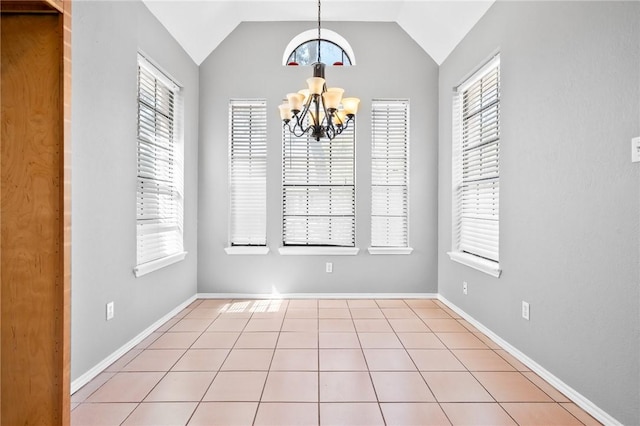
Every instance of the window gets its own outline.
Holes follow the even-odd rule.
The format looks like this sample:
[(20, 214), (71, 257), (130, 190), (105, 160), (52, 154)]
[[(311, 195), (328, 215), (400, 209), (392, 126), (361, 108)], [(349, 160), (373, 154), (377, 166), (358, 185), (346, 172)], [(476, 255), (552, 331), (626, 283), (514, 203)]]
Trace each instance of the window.
[(325, 137), (318, 141), (310, 137), (299, 138), (291, 135), (287, 129), (283, 129), (283, 246), (316, 246), (355, 247), (355, 180), (354, 176), (355, 160), (355, 134), (352, 126), (331, 141)]
[[(265, 100), (231, 100), (229, 104), (229, 182), (230, 204), (229, 243), (231, 247), (226, 250), (228, 254), (246, 253), (246, 250), (231, 250), (235, 247), (266, 247), (266, 179), (267, 157), (267, 116)], [(267, 253), (268, 250), (249, 251), (254, 254)]]
[[(312, 29), (299, 34), (292, 39), (287, 46), (284, 52), (282, 61), (283, 65), (294, 65), (307, 66), (317, 62), (318, 54), (318, 34), (317, 29)], [(355, 58), (352, 48), (346, 40), (336, 32), (326, 29), (321, 29), (320, 38), (320, 56), (322, 62), (328, 65), (347, 66), (356, 65)]]
[[(372, 100), (372, 166), (371, 177), (372, 187), (371, 234), (371, 243), (370, 254), (399, 254), (410, 253), (408, 237), (408, 194), (409, 140), (409, 100)], [(406, 250), (376, 250), (376, 248), (403, 248)]]
[(183, 248), (183, 171), (181, 126), (180, 87), (139, 54), (138, 58), (137, 163), (137, 265), (134, 271), (137, 277), (159, 268), (183, 259), (185, 255)]
[(500, 67), (499, 56), (497, 56), (459, 87), (454, 97), (453, 114), (454, 118), (453, 175), (454, 190), (453, 251), (450, 255), (452, 259), (488, 273), (496, 277), (500, 275), (499, 262), (499, 163), (500, 141)]

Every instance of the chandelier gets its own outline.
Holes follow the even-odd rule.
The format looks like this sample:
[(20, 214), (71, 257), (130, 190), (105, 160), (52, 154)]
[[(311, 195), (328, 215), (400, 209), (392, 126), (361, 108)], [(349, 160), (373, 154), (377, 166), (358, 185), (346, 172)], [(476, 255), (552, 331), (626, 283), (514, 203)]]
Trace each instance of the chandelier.
[(308, 88), (297, 92), (287, 94), (287, 102), (279, 106), (283, 127), (288, 129), (296, 137), (310, 136), (317, 141), (326, 136), (330, 141), (348, 128), (349, 124), (353, 122), (360, 102), (359, 98), (343, 98), (344, 89), (335, 87), (327, 88), (325, 77), (325, 65), (321, 60), (321, 7), (320, 0), (318, 0), (318, 35), (317, 60), (313, 65), (313, 77), (307, 79)]

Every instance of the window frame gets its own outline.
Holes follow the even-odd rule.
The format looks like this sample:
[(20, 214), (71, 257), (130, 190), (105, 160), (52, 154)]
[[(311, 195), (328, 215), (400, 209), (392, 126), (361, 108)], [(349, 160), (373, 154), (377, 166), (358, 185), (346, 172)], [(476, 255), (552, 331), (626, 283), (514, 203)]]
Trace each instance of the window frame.
[[(334, 44), (341, 48), (350, 61), (350, 66), (356, 66), (356, 59), (353, 49), (346, 39), (334, 31), (322, 28), (320, 32), (320, 39), (325, 40)], [(292, 38), (283, 52), (282, 65), (287, 66), (289, 57), (298, 47), (307, 42), (318, 39), (318, 31), (316, 27), (315, 29), (306, 30)]]
[[(137, 128), (136, 143), (137, 157), (136, 222), (136, 265), (134, 269), (134, 276), (139, 277), (183, 260), (187, 253), (184, 249), (184, 180), (183, 103), (181, 87), (176, 81), (139, 52), (137, 58)], [(146, 236), (156, 237), (151, 246), (164, 239), (159, 236), (162, 232), (144, 231), (144, 225), (153, 225), (154, 221), (157, 229), (167, 218), (171, 219), (169, 228), (175, 228), (170, 231), (174, 237), (174, 244), (163, 245), (165, 252), (160, 255), (150, 255), (151, 249), (144, 249)], [(149, 183), (156, 186), (157, 191), (153, 192), (150, 199), (154, 209), (166, 211), (167, 200), (159, 197), (161, 181), (168, 182), (170, 205), (171, 210), (175, 209), (175, 213), (167, 217), (162, 214), (153, 215), (144, 211), (144, 189), (149, 187)], [(141, 138), (141, 112), (143, 108), (153, 110), (154, 118), (153, 131), (147, 126), (147, 134), (153, 133), (153, 137)], [(141, 100), (140, 84), (149, 84), (153, 80), (154, 89), (153, 106)], [(160, 179), (156, 169), (158, 162), (169, 161), (169, 166), (162, 168), (165, 173), (170, 169), (171, 181)], [(150, 145), (156, 146), (166, 154), (161, 160), (157, 154), (140, 156), (142, 152), (148, 151)], [(166, 102), (157, 95), (159, 90), (170, 94), (168, 104), (162, 105), (168, 109), (161, 111), (157, 105)], [(159, 129), (157, 115), (162, 114), (166, 121), (170, 122), (170, 130)], [(141, 161), (149, 161), (153, 164), (143, 171), (140, 167)], [(145, 125), (151, 125), (148, 118)], [(149, 172), (150, 176), (145, 176), (145, 171)], [(154, 218), (148, 216), (159, 216)]]
[[(499, 258), (499, 193), (500, 175), (499, 171), (500, 131), (501, 75), (500, 54), (497, 53), (454, 90), (452, 111), (452, 249), (448, 254), (450, 259), (498, 278), (501, 274)], [(480, 90), (480, 106), (475, 114), (469, 114), (466, 118), (462, 115), (465, 108), (464, 97), (468, 92)], [(482, 116), (478, 125), (480, 136), (475, 136), (476, 139), (467, 138), (463, 131), (465, 120), (471, 120), (478, 114)], [(477, 84), (485, 79), (491, 79), (495, 73), (495, 98), (485, 106), (484, 101), (485, 90), (481, 85), (479, 90)], [(475, 238), (488, 249), (474, 249), (472, 244), (466, 244), (463, 229), (480, 232)], [(481, 177), (473, 177), (468, 164), (465, 172), (464, 160), (470, 163), (480, 170)], [(469, 206), (476, 208), (476, 217), (463, 217), (463, 209), (471, 210)], [(495, 137), (485, 142), (484, 131)], [(491, 94), (491, 80), (486, 93)], [(490, 185), (489, 189), (479, 189), (483, 185)], [(484, 112), (490, 119), (484, 123)], [(475, 159), (470, 156), (475, 149)], [(493, 150), (491, 155), (484, 154)], [(481, 208), (485, 211), (480, 214)], [(488, 177), (481, 176), (486, 173)]]
[[(410, 225), (409, 220), (410, 204), (409, 200), (410, 192), (409, 178), (410, 166), (410, 99), (373, 99), (371, 109), (372, 134), (371, 141), (371, 245), (368, 249), (370, 254), (410, 254), (413, 250), (410, 246)], [(390, 200), (398, 196), (398, 189), (400, 189), (400, 201), (402, 205), (402, 216), (395, 212), (390, 211)], [(394, 237), (388, 234), (401, 234), (401, 244), (393, 243)], [(381, 190), (386, 193), (384, 204), (380, 199)], [(402, 172), (397, 174), (398, 161), (402, 163)], [(382, 175), (386, 176), (376, 184), (376, 176)], [(387, 219), (386, 224), (377, 222), (376, 218)], [(395, 219), (401, 219), (400, 231)], [(383, 230), (386, 236), (377, 234)]]

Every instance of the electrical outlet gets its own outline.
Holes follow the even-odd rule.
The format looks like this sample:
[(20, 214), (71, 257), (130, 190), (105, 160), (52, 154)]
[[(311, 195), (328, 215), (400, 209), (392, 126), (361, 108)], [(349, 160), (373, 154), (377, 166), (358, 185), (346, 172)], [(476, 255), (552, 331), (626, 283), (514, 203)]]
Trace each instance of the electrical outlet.
[(106, 319), (107, 321), (113, 319), (114, 317), (114, 303), (113, 301), (106, 304)]
[(327, 262), (326, 265), (326, 272), (328, 273), (332, 273), (333, 267), (332, 262)]
[(528, 302), (522, 301), (522, 318), (523, 318), (528, 321), (530, 318), (530, 306)]
[(463, 294), (466, 295), (468, 294), (468, 290), (467, 283), (466, 281), (464, 282), (463, 283)]

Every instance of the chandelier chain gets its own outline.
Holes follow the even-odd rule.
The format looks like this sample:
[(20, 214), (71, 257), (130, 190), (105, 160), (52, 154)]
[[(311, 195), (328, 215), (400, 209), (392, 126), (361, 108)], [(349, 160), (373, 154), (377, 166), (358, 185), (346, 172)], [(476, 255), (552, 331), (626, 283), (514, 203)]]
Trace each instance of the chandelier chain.
[(321, 62), (321, 55), (320, 51), (321, 43), (321, 0), (318, 0), (318, 42), (317, 53), (318, 61), (316, 62)]

